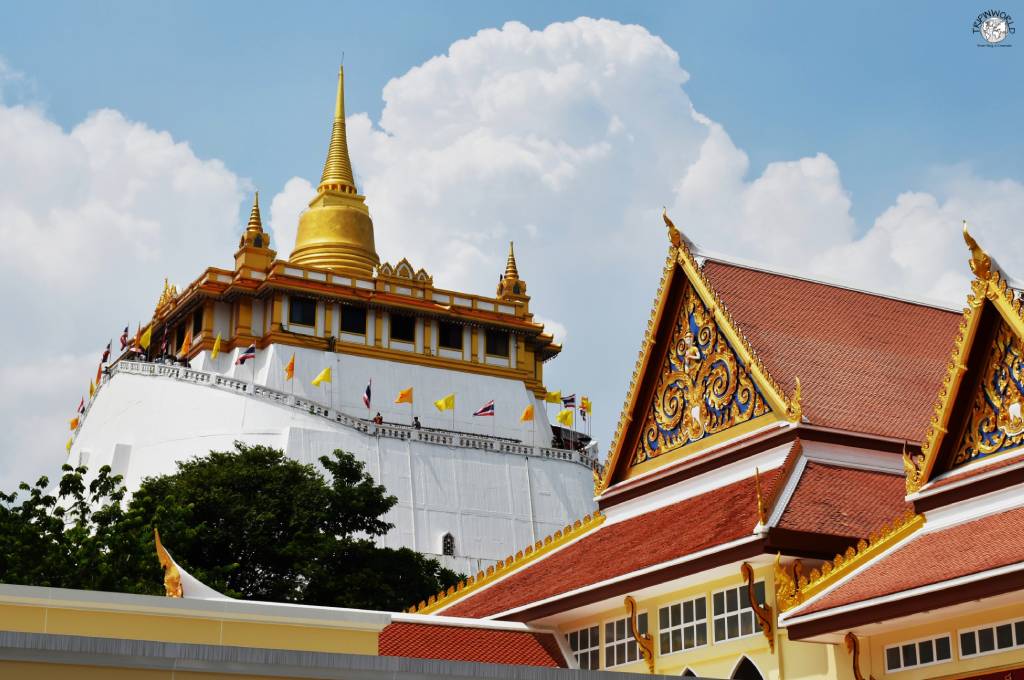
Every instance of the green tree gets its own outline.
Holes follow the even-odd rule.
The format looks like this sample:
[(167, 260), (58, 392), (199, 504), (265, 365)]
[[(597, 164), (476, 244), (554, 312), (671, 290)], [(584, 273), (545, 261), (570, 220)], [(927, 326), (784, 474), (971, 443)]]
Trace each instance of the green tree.
[(162, 593), (162, 574), (155, 557), (152, 528), (159, 527), (164, 544), (178, 563), (206, 584), (233, 597), (324, 605), (393, 610), (403, 608), (456, 583), (460, 576), (412, 550), (382, 548), (372, 542), (393, 527), (382, 518), (396, 503), (352, 455), (340, 450), (319, 459), (327, 477), (314, 467), (286, 458), (281, 450), (237, 443), (234, 451), (221, 452), (179, 463), (177, 473), (145, 479), (126, 508), (122, 511), (123, 486), (105, 467), (86, 490), (84, 469), (65, 468), (57, 498), (44, 493), (49, 481), (41, 479), (34, 488), (20, 487), (30, 495), (19, 504), (15, 494), (0, 495), (0, 581), (157, 594)]

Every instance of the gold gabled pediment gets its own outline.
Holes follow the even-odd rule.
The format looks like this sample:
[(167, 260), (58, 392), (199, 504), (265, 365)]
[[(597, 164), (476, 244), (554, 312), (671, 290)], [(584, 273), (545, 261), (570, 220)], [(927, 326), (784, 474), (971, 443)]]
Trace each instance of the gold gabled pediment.
[(646, 411), (642, 430), (630, 462), (631, 467), (639, 466), (663, 456), (698, 444), (707, 438), (772, 413), (762, 391), (755, 382), (748, 367), (732, 345), (692, 285), (687, 284), (682, 303), (676, 311), (670, 343), (663, 349), (658, 382)]
[(644, 473), (778, 420), (798, 421), (801, 416), (799, 380), (788, 398), (759, 360), (697, 263), (688, 240), (680, 234), (667, 215), (663, 215), (671, 244), (666, 265), (616, 433), (613, 438), (608, 464), (594, 491), (599, 495), (612, 484)]
[(969, 234), (965, 222), (964, 236), (971, 253), (970, 266), (975, 275), (952, 354), (922, 449), (923, 462), (906, 459), (907, 493), (913, 493), (938, 476), (977, 460), (1024, 447), (1024, 316), (1021, 299), (1007, 283), (997, 266)]

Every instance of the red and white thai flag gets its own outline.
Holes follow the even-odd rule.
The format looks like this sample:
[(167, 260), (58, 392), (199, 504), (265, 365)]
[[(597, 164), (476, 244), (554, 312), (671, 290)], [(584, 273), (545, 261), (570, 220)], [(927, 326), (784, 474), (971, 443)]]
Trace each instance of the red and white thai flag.
[(369, 409), (371, 404), (371, 394), (372, 378), (368, 383), (362, 396), (362, 400), (366, 408)]
[(77, 409), (77, 413), (84, 414), (85, 409), (85, 405), (84, 396), (80, 399), (80, 403)]
[(128, 346), (129, 338), (129, 328), (130, 327), (126, 326), (120, 338), (120, 348), (122, 351)]
[(106, 347), (102, 355), (101, 363), (106, 363), (109, 359), (111, 351), (112, 341), (110, 341)]
[(471, 415), (475, 416), (495, 416), (495, 403), (493, 399), (485, 404)]
[(572, 394), (561, 398), (563, 408), (576, 408), (576, 394)]
[(243, 352), (239, 355), (235, 362), (236, 365), (244, 365), (245, 361), (251, 359), (255, 359), (256, 355), (256, 350), (254, 342)]

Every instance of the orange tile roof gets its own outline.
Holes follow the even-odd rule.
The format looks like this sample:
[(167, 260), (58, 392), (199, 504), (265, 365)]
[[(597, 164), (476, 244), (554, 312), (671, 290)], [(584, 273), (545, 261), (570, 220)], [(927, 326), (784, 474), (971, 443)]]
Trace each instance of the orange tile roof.
[(1011, 451), (1001, 455), (999, 460), (989, 462), (984, 458), (970, 464), (955, 468), (945, 475), (928, 483), (924, 490), (929, 490), (943, 487), (1011, 466), (1019, 464), (1024, 460), (1024, 450)]
[(708, 259), (703, 271), (775, 380), (786, 386), (799, 376), (803, 390), (803, 415), (814, 425), (915, 441), (923, 439), (947, 364), (961, 317), (960, 313)]
[(812, 461), (807, 464), (788, 503), (777, 524), (780, 528), (854, 538), (866, 538), (892, 517), (903, 515), (908, 505), (905, 501), (905, 479), (903, 475), (824, 464)]
[(378, 652), (380, 656), (390, 656), (487, 663), (566, 668), (567, 664), (553, 634), (461, 626), (395, 622), (384, 628), (379, 635)]
[(796, 613), (797, 616), (835, 608), (973, 574), (1024, 561), (1024, 534), (1019, 530), (1024, 522), (1024, 507), (980, 518), (945, 529), (926, 533), (918, 532), (893, 551), (883, 555), (849, 580)]
[[(445, 615), (480, 618), (555, 596), (749, 536), (758, 522), (755, 482), (752, 477), (617, 523), (607, 523), (568, 546), (501, 579), (491, 586), (471, 594), (441, 612)], [(770, 485), (779, 472), (777, 468), (761, 475), (762, 484)]]

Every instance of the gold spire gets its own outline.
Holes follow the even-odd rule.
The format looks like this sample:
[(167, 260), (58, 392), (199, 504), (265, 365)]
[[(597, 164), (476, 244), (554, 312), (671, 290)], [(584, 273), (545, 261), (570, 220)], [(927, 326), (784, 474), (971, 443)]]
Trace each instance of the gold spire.
[(347, 144), (344, 101), (344, 73), (343, 66), (339, 68), (335, 110), (331, 138), (319, 189), (329, 188), (349, 193), (356, 193), (353, 174)]
[(323, 268), (370, 278), (380, 261), (375, 249), (373, 226), (364, 197), (358, 194), (355, 185), (347, 146), (344, 105), (344, 70), (339, 69), (337, 97), (331, 139), (322, 177), (317, 193), (299, 219), (295, 245), (289, 260), (295, 264)]
[(516, 264), (514, 250), (514, 243), (510, 241), (509, 251), (507, 261), (505, 273), (505, 279), (518, 279), (519, 275)]
[(251, 210), (247, 227), (247, 231), (263, 232), (258, 199), (258, 191), (255, 191), (254, 202)]

